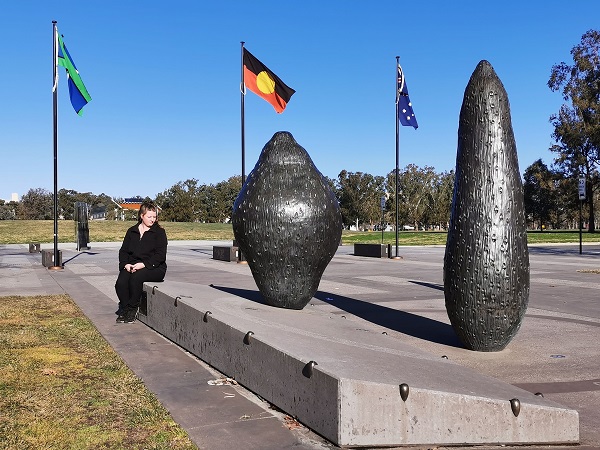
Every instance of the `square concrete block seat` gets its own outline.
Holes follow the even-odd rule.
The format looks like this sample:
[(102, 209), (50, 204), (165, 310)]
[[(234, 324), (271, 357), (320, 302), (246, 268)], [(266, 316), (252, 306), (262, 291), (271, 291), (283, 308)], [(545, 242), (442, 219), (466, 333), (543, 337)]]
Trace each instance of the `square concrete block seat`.
[(230, 262), (232, 261), (236, 261), (238, 257), (238, 246), (213, 246), (213, 259), (222, 261), (226, 261)]

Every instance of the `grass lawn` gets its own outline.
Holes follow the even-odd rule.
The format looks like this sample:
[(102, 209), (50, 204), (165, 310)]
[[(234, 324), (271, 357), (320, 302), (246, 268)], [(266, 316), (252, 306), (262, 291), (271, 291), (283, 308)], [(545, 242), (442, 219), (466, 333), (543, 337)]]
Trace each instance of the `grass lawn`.
[[(31, 242), (52, 243), (54, 232), (54, 221), (0, 220), (0, 244), (26, 244)], [(233, 233), (231, 224), (169, 222), (161, 222), (167, 233), (169, 240), (233, 240)], [(121, 242), (125, 234), (126, 229), (135, 223), (131, 221), (89, 221), (90, 242), (93, 247), (93, 242)], [(447, 234), (443, 232), (428, 231), (424, 232), (412, 231), (401, 231), (399, 235), (399, 245), (445, 245)], [(528, 233), (528, 243), (579, 243), (579, 232), (574, 230), (568, 231), (533, 231)], [(357, 232), (344, 230), (342, 234), (342, 243), (348, 245), (355, 243), (381, 243), (382, 237), (382, 232)], [(58, 221), (58, 236), (61, 243), (75, 242), (75, 221)], [(582, 242), (600, 243), (600, 232), (591, 234), (583, 231), (582, 236)], [(395, 244), (395, 232), (383, 232), (383, 244)]]
[[(424, 232), (410, 231), (401, 231), (398, 238), (399, 245), (445, 245), (447, 238), (447, 232), (429, 231)], [(546, 231), (542, 232), (534, 231), (530, 231), (527, 236), (529, 244), (573, 243), (574, 244), (579, 243), (579, 231)], [(366, 243), (382, 243), (382, 232), (360, 232), (344, 231), (342, 238), (343, 244)], [(582, 241), (588, 243), (600, 243), (600, 233), (592, 233), (582, 232)], [(383, 232), (383, 243), (395, 245), (395, 232)]]
[(144, 449), (163, 450), (197, 449), (184, 430), (179, 427), (156, 398), (129, 369), (69, 297), (64, 295), (26, 297), (0, 297), (0, 449)]

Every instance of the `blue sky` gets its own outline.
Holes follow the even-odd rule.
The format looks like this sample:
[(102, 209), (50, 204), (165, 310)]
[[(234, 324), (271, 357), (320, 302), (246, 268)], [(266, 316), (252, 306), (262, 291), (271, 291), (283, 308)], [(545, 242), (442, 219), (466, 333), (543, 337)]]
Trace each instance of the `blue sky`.
[(538, 158), (552, 164), (550, 115), (557, 112), (564, 100), (546, 86), (552, 65), (564, 61), (571, 64), (570, 50), (588, 29), (598, 29), (600, 2), (593, 0), (419, 2), (331, 0), (218, 2), (190, 1), (65, 1), (19, 0), (0, 5), (6, 42), (0, 90), (0, 145), (3, 171), (0, 180), (0, 198), (9, 199), (12, 193), (25, 194), (31, 187), (53, 191), (52, 81), (52, 19), (56, 21), (92, 99), (79, 118), (70, 105), (64, 69), (60, 68), (59, 94), (58, 187), (116, 197), (155, 196), (181, 181), (194, 178), (202, 184), (215, 183), (241, 173), (240, 78), (240, 42), (296, 92), (283, 114), (276, 114), (271, 105), (249, 91), (245, 99), (246, 175), (253, 168), (264, 144), (278, 131), (290, 131), (323, 174), (335, 179), (341, 170), (384, 175), (395, 168), (395, 57), (400, 55), (420, 129), (400, 128), (400, 165), (433, 166), (439, 173), (455, 167), (458, 119), (465, 87), (479, 60), (490, 61), (508, 92), (521, 172)]

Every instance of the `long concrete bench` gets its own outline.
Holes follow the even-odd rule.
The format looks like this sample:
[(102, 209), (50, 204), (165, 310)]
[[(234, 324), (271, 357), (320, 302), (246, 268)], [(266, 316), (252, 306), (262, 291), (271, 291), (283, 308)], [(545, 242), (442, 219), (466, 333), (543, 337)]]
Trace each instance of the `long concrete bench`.
[(361, 323), (359, 332), (355, 321), (316, 312), (308, 307), (300, 311), (275, 308), (234, 295), (226, 289), (188, 283), (166, 281), (160, 285), (146, 284), (147, 310), (139, 315), (141, 321), (339, 446), (374, 446), (478, 444), (573, 444), (579, 441), (579, 418), (577, 412), (496, 379), (488, 377), (435, 355), (426, 353)]

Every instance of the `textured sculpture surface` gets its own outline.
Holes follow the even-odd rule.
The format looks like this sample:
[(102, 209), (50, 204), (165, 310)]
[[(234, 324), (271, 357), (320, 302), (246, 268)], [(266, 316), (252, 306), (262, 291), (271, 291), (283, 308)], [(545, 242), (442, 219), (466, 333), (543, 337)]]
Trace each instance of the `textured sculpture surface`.
[(249, 175), (234, 205), (232, 217), (234, 236), (250, 268), (255, 281), (266, 302), (271, 305), (291, 309), (302, 309), (311, 299), (317, 290), (322, 274), (335, 253), (340, 242), (342, 226), (342, 220), (338, 202), (327, 181), (317, 169), (305, 149), (300, 146), (289, 132), (277, 132), (264, 147), (256, 165)]
[(465, 91), (459, 122), (455, 183), (444, 264), (444, 284), (446, 308), (453, 328), (467, 348), (479, 351), (500, 351), (507, 345), (519, 329), (526, 310), (529, 296), (529, 261), (522, 184), (519, 172), (516, 148), (510, 116), (510, 108), (506, 91), (491, 65), (486, 61), (481, 61), (473, 73)]

